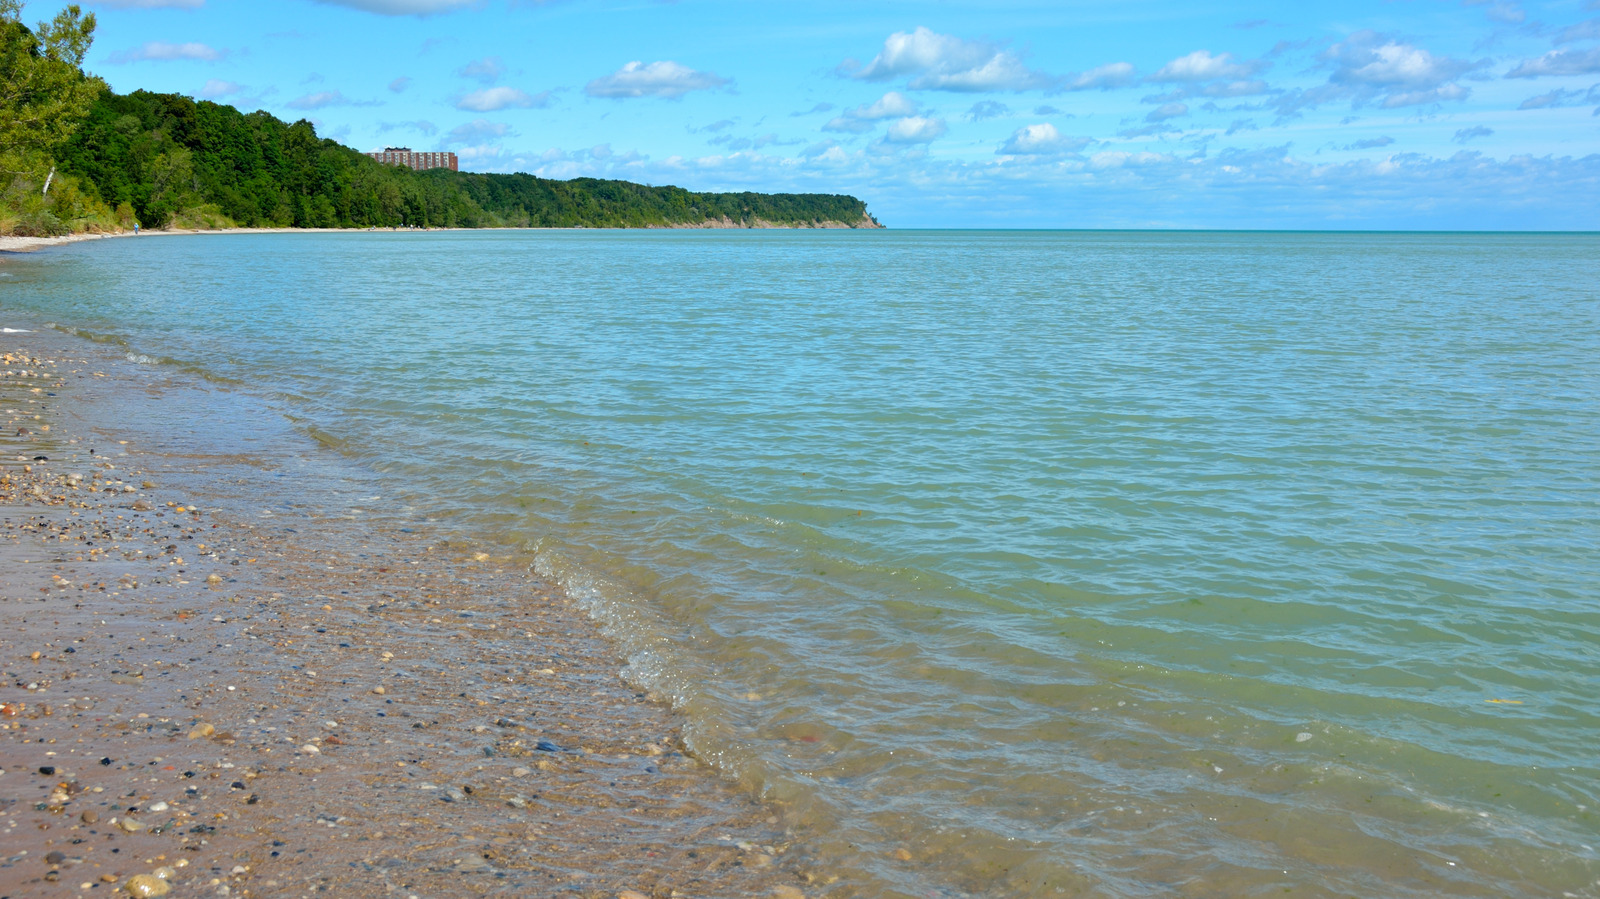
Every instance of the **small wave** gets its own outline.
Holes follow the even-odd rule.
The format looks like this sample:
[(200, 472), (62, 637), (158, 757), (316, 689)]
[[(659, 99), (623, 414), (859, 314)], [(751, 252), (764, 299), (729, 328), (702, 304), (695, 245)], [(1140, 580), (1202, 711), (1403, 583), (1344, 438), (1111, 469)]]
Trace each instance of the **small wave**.
[(33, 331), (25, 329), (0, 328), (0, 333), (12, 334), (21, 333), (34, 333)]

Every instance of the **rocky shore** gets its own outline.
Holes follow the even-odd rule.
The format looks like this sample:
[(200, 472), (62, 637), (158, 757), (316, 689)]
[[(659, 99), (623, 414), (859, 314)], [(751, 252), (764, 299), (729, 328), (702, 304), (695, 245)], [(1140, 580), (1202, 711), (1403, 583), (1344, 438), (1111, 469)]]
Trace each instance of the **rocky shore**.
[(821, 895), (828, 887), (792, 845), (776, 813), (733, 789), (683, 750), (672, 712), (619, 679), (620, 661), (586, 618), (512, 550), (441, 534), (374, 496), (360, 497), (370, 514), (353, 515), (345, 496), (374, 488), (330, 479), (311, 440), (298, 452), (185, 447), (177, 431), (217, 424), (241, 395), (122, 359), (111, 348), (43, 329), (0, 337), (0, 786), (0, 896), (473, 896), (676, 897)]

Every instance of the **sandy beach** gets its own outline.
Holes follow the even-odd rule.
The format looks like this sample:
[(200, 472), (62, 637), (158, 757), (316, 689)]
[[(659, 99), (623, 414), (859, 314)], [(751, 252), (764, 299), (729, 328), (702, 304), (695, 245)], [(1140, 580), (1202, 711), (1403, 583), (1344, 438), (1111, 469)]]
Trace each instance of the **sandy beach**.
[[(243, 394), (117, 356), (117, 349), (23, 323), (33, 331), (0, 336), (0, 667), (0, 897), (85, 895), (264, 896), (802, 896), (822, 888), (774, 814), (684, 753), (673, 715), (661, 702), (624, 684), (615, 651), (566, 597), (537, 578), (514, 550), (444, 536), (386, 504), (359, 472), (324, 463), (310, 438), (278, 435), (223, 451), (184, 438), (196, 428), (227, 433)], [(368, 514), (346, 515), (343, 503), (358, 493)]]

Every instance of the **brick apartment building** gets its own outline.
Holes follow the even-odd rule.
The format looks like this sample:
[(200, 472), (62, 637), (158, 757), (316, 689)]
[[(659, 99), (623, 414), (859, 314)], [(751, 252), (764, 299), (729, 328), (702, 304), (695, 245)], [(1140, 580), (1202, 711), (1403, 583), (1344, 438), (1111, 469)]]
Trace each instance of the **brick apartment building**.
[(452, 171), (458, 171), (458, 160), (456, 154), (448, 152), (415, 152), (408, 148), (397, 148), (391, 147), (379, 152), (371, 152), (366, 154), (383, 164), (403, 165), (416, 170), (439, 168), (447, 168)]

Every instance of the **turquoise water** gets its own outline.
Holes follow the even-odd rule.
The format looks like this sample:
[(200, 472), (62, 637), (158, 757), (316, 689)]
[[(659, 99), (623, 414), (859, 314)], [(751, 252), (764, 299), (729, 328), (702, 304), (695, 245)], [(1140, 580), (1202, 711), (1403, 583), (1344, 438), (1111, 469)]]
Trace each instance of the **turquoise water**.
[(814, 854), (819, 894), (935, 896), (1600, 896), (1600, 237), (1579, 235), (1080, 233), (493, 232), (144, 238), (77, 246), (7, 263), (0, 311), (125, 340), (131, 354), (233, 380), (334, 450), (382, 474), (394, 496), (477, 536), (511, 543), (583, 601), (630, 657), (628, 677), (674, 700), (698, 755), (781, 805)]

